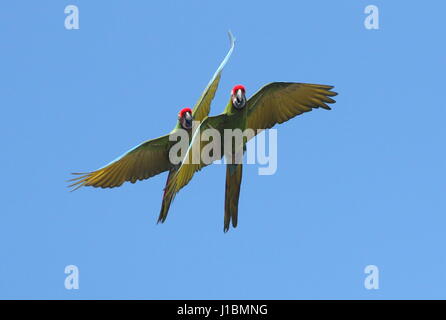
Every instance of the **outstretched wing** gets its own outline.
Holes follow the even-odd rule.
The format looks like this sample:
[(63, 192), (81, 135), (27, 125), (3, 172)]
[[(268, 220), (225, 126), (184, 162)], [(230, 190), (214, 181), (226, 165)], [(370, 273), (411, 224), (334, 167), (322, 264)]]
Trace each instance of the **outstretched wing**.
[(267, 129), (272, 127), (276, 124), (285, 122), (298, 115), (320, 107), (328, 110), (332, 109), (326, 103), (336, 103), (330, 97), (338, 95), (336, 92), (330, 91), (334, 86), (311, 84), (282, 82), (273, 82), (264, 86), (247, 101), (248, 113), (247, 128), (256, 129)]
[(229, 30), (230, 48), (227, 54), (214, 74), (212, 78), (205, 89), (200, 98), (192, 110), (193, 114), (192, 114), (195, 121), (202, 121), (206, 117), (207, 117), (210, 111), (210, 106), (218, 87), (223, 69), (230, 57), (233, 51), (235, 44), (235, 39)]
[[(225, 123), (228, 116), (225, 114), (219, 114), (221, 115), (206, 118), (195, 131), (186, 153), (183, 159), (184, 159), (180, 167), (168, 183), (166, 187), (165, 193), (173, 198), (183, 187), (189, 183), (196, 171), (200, 170), (214, 161), (222, 158), (223, 154), (224, 144), (223, 140)], [(213, 138), (206, 141), (201, 135), (206, 129), (214, 129), (218, 131), (218, 139), (220, 139), (220, 150), (213, 150), (210, 154), (211, 156), (206, 159), (202, 155), (204, 148), (209, 145), (209, 143), (213, 141)], [(213, 144), (216, 146), (219, 144)]]
[(169, 160), (169, 145), (170, 147), (169, 134), (161, 137), (151, 140), (145, 142), (132, 149), (122, 156), (105, 166), (95, 171), (86, 173), (72, 173), (80, 176), (70, 180), (73, 183), (68, 187), (73, 187), (73, 191), (83, 186), (88, 186), (106, 188), (111, 188), (120, 186), (127, 181), (134, 183), (139, 180), (144, 180), (167, 170), (172, 166)]

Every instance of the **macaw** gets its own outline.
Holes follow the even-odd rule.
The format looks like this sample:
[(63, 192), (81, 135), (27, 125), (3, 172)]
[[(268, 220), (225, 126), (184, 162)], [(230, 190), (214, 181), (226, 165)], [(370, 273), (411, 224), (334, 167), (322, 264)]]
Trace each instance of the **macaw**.
[[(235, 43), (235, 39), (230, 31), (229, 33), (230, 43), (230, 49), (214, 74), (198, 101), (192, 109), (188, 108), (184, 108), (180, 110), (176, 126), (170, 133), (155, 139), (146, 141), (133, 148), (107, 165), (95, 171), (84, 173), (72, 173), (80, 176), (70, 180), (72, 191), (84, 186), (88, 186), (106, 188), (112, 188), (121, 186), (124, 182), (128, 181), (134, 183), (139, 180), (145, 180), (158, 174), (165, 171), (169, 171), (166, 182), (166, 186), (179, 167), (179, 165), (172, 164), (169, 158), (169, 150), (177, 141), (170, 141), (169, 136), (178, 130), (182, 129), (187, 130), (190, 139), (192, 135), (192, 122), (196, 121), (200, 122), (208, 116), (211, 104), (219, 84), (222, 72), (234, 49)], [(164, 222), (172, 199), (169, 195), (164, 192), (158, 222)]]
[(273, 82), (264, 86), (249, 99), (245, 96), (246, 91), (244, 85), (237, 85), (232, 89), (230, 99), (223, 113), (219, 115), (205, 118), (194, 133), (192, 140), (181, 165), (169, 181), (165, 192), (173, 199), (178, 191), (191, 180), (195, 172), (200, 170), (211, 162), (206, 163), (201, 160), (197, 164), (190, 161), (186, 162), (184, 159), (189, 159), (194, 149), (202, 150), (210, 143), (204, 139), (199, 139), (200, 133), (207, 129), (216, 129), (220, 134), (222, 150), (218, 155), (216, 151), (214, 160), (225, 156), (231, 160), (226, 166), (224, 221), (224, 232), (228, 232), (231, 221), (234, 229), (237, 225), (238, 217), (238, 205), (242, 175), (242, 165), (240, 157), (245, 150), (245, 144), (251, 137), (244, 138), (241, 144), (237, 145), (232, 141), (230, 150), (225, 154), (223, 148), (225, 141), (223, 141), (225, 129), (239, 129), (243, 131), (248, 128), (253, 129), (254, 135), (265, 129), (272, 128), (275, 124), (279, 124), (289, 120), (300, 114), (310, 111), (314, 108), (332, 109), (326, 104), (336, 103), (331, 97), (336, 96), (336, 92), (330, 91), (335, 87), (326, 85), (285, 82)]

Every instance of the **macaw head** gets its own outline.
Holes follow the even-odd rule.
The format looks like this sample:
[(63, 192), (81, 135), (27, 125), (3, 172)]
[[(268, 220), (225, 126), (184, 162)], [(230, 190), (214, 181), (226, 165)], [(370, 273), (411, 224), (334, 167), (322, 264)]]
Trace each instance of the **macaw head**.
[(245, 87), (242, 85), (235, 85), (231, 91), (231, 98), (234, 109), (235, 108), (239, 110), (244, 108), (246, 104)]
[(188, 130), (190, 130), (192, 127), (192, 121), (193, 119), (192, 114), (192, 110), (189, 108), (183, 108), (179, 113), (178, 115), (178, 119), (182, 128)]

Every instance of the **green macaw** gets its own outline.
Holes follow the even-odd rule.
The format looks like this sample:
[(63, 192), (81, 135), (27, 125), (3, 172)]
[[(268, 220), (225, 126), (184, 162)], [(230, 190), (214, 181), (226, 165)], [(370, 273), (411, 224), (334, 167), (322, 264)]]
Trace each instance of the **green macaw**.
[(237, 85), (232, 89), (230, 99), (223, 113), (217, 116), (208, 117), (201, 122), (199, 128), (195, 131), (187, 152), (180, 167), (169, 181), (165, 192), (172, 200), (178, 191), (191, 180), (195, 172), (200, 170), (205, 166), (211, 163), (211, 161), (184, 161), (191, 158), (191, 154), (195, 150), (203, 151), (210, 142), (199, 138), (200, 133), (207, 129), (214, 129), (219, 132), (221, 151), (213, 154), (213, 160), (219, 159), (224, 155), (232, 161), (226, 165), (225, 201), (224, 216), (224, 232), (228, 232), (231, 221), (234, 229), (237, 225), (238, 215), (238, 205), (242, 175), (242, 168), (241, 157), (245, 149), (245, 143), (252, 137), (244, 137), (242, 142), (234, 142), (231, 137), (229, 152), (224, 150), (224, 129), (239, 129), (243, 131), (248, 128), (253, 129), (254, 135), (265, 129), (271, 128), (276, 124), (285, 122), (298, 115), (316, 108), (331, 109), (327, 104), (336, 102), (329, 97), (337, 96), (336, 92), (331, 91), (333, 86), (313, 84), (282, 82), (273, 82), (264, 86), (247, 101), (245, 94), (245, 88), (241, 85)]
[[(88, 186), (106, 188), (112, 188), (121, 186), (124, 182), (128, 181), (134, 183), (139, 180), (145, 180), (158, 174), (165, 171), (169, 171), (166, 183), (166, 186), (179, 167), (179, 164), (176, 165), (172, 164), (169, 158), (169, 151), (176, 141), (170, 141), (169, 136), (178, 130), (182, 129), (187, 130), (190, 139), (192, 135), (192, 121), (196, 121), (200, 122), (208, 116), (211, 104), (219, 84), (222, 72), (234, 49), (235, 43), (235, 39), (230, 31), (229, 33), (230, 43), (230, 49), (211, 79), (198, 101), (192, 109), (188, 108), (184, 108), (179, 112), (177, 124), (170, 133), (155, 139), (146, 141), (133, 148), (115, 160), (103, 167), (95, 171), (86, 173), (72, 173), (80, 176), (70, 180), (73, 183), (68, 187), (73, 187), (72, 191), (84, 186)], [(158, 222), (164, 222), (172, 199), (173, 198), (164, 192)]]

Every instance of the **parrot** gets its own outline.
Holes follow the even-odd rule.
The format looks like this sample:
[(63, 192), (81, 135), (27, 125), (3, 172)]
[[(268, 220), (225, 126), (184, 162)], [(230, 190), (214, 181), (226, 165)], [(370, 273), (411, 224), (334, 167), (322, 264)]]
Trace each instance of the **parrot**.
[[(184, 160), (190, 159), (194, 149), (202, 151), (211, 142), (200, 138), (200, 132), (210, 129), (218, 130), (221, 141), (219, 145), (223, 147), (226, 142), (231, 144), (229, 151), (222, 150), (213, 154), (213, 161), (223, 157), (223, 155), (231, 160), (226, 166), (224, 221), (224, 233), (228, 231), (231, 223), (236, 229), (238, 221), (238, 206), (242, 176), (242, 165), (240, 157), (246, 149), (245, 145), (248, 140), (263, 130), (271, 128), (275, 125), (283, 123), (303, 113), (319, 107), (328, 110), (332, 109), (326, 104), (332, 104), (336, 102), (332, 98), (338, 94), (332, 90), (335, 86), (290, 82), (272, 82), (263, 86), (250, 98), (246, 99), (246, 88), (242, 85), (233, 86), (228, 104), (222, 114), (215, 116), (209, 116), (204, 119), (194, 133), (187, 151), (179, 168), (168, 182), (165, 192), (172, 200), (182, 187), (188, 184), (195, 173), (212, 162), (204, 162), (202, 159), (196, 163)], [(244, 137), (242, 142), (237, 143), (232, 141), (223, 141), (225, 129), (240, 129), (243, 133), (244, 129), (252, 129), (253, 135)]]
[[(120, 187), (126, 181), (133, 183), (139, 180), (144, 180), (166, 171), (168, 171), (166, 186), (180, 165), (176, 165), (172, 164), (169, 158), (169, 151), (176, 141), (170, 141), (169, 136), (182, 129), (187, 131), (190, 139), (192, 135), (193, 128), (192, 125), (193, 121), (200, 122), (207, 117), (210, 111), (210, 106), (218, 87), (223, 69), (231, 56), (235, 46), (235, 38), (229, 30), (230, 48), (197, 102), (193, 108), (184, 108), (180, 110), (176, 126), (170, 133), (154, 139), (148, 140), (138, 145), (108, 164), (92, 172), (80, 173), (74, 173), (72, 174), (78, 176), (68, 181), (72, 183), (69, 186), (73, 191), (85, 186), (108, 188)], [(164, 223), (172, 198), (164, 192), (158, 222)]]

